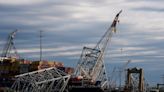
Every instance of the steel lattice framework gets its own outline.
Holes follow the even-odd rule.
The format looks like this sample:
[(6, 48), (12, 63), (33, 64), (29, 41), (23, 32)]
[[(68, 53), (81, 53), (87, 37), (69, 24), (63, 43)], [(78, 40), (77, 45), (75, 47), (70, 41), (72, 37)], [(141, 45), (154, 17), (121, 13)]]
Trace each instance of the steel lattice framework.
[(104, 53), (107, 46), (114, 32), (116, 32), (116, 23), (117, 25), (119, 14), (123, 11), (120, 11), (116, 16), (113, 21), (112, 25), (110, 27), (105, 33), (94, 48), (92, 48), (84, 47), (80, 58), (77, 66), (75, 71), (75, 75), (78, 76), (83, 76), (84, 78), (91, 79), (91, 81), (101, 81), (101, 87), (105, 87), (103, 86), (108, 85), (108, 80), (105, 68), (104, 59)]
[(16, 76), (16, 81), (14, 83), (11, 88), (15, 91), (18, 92), (63, 92), (65, 89), (70, 78), (70, 75), (68, 75), (60, 70), (59, 70), (54, 67), (50, 68), (49, 68), (41, 70), (36, 71), (23, 74), (19, 75)]
[(135, 67), (135, 68), (130, 69), (126, 70), (128, 71), (127, 78), (127, 86), (130, 91), (131, 92), (146, 92), (145, 89), (144, 84), (145, 86), (144, 82), (144, 78), (143, 71), (141, 68), (139, 69)]
[(130, 84), (132, 88), (132, 92), (139, 92), (139, 74), (131, 74), (131, 84)]

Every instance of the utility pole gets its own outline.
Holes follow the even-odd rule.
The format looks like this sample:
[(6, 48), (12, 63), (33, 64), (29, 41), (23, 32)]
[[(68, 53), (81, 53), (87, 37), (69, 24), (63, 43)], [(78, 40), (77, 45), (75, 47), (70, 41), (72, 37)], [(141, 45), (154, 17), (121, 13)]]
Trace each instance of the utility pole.
[(121, 92), (121, 88), (122, 82), (121, 84), (122, 80), (122, 70), (121, 69), (123, 68), (119, 67), (119, 71), (120, 81), (119, 88), (119, 92)]
[(44, 31), (40, 30), (40, 37), (39, 35), (40, 39), (40, 61), (42, 61), (42, 36), (43, 38), (42, 33)]
[(161, 77), (163, 83), (164, 85), (164, 73)]
[[(126, 69), (127, 65), (132, 61), (130, 60), (128, 60), (125, 64), (124, 63), (122, 67), (119, 67), (119, 72), (120, 80), (119, 78), (120, 83), (119, 84), (119, 88), (120, 90), (118, 91), (121, 91), (122, 79), (122, 74), (124, 74), (125, 78), (126, 78)], [(121, 50), (121, 54), (123, 54), (123, 48), (119, 49)], [(126, 79), (125, 80), (125, 85), (126, 83)]]
[[(121, 87), (122, 83), (121, 84), (122, 80), (122, 71), (123, 73), (122, 67), (119, 67), (119, 74), (120, 78), (119, 82), (120, 80), (119, 87), (119, 91), (121, 91)], [(123, 49), (121, 47), (120, 51), (121, 49), (121, 54), (122, 56)]]

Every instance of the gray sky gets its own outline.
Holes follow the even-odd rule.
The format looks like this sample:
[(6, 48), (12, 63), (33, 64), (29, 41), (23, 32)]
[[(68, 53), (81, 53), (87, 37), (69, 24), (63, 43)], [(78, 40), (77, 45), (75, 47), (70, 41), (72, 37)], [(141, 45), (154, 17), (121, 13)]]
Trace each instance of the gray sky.
[[(127, 66), (132, 67), (139, 67), (144, 68), (145, 73), (145, 77), (149, 83), (153, 84), (161, 82), (161, 75), (164, 74), (164, 61), (163, 63), (164, 57), (164, 35), (164, 11), (163, 0), (68, 0), (5, 0), (0, 0), (0, 15), (1, 19), (0, 24), (0, 50), (2, 50), (8, 34), (17, 28), (19, 31), (16, 36), (15, 40), (15, 44), (20, 56), (26, 59), (37, 60), (39, 59), (39, 31), (43, 29), (43, 58), (46, 60), (55, 60), (64, 62), (66, 66), (75, 66), (80, 56), (83, 46), (93, 47), (104, 33), (110, 25), (115, 15), (120, 9), (124, 10), (120, 17), (120, 23), (118, 24), (117, 33), (113, 35), (112, 40), (108, 49), (105, 60), (107, 67), (108, 72), (110, 73), (114, 67), (119, 67), (123, 66), (128, 59), (133, 61)], [(121, 48), (124, 50), (121, 52)]]

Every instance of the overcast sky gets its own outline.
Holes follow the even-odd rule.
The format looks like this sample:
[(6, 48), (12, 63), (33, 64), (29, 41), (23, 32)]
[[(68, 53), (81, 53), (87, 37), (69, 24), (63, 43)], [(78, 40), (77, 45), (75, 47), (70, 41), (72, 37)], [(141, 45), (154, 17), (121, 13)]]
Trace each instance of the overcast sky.
[(136, 67), (143, 68), (145, 73), (145, 79), (151, 84), (160, 83), (162, 79), (161, 80), (161, 75), (164, 74), (164, 48), (163, 50), (164, 44), (164, 0), (0, 0), (0, 19), (1, 17), (0, 26), (0, 50), (2, 50), (6, 40), (8, 34), (16, 29), (20, 30), (16, 35), (14, 42), (18, 52), (22, 58), (33, 60), (39, 60), (39, 31), (42, 30), (43, 32), (43, 60), (54, 60), (64, 62), (65, 66), (75, 66), (80, 56), (83, 46), (93, 47), (105, 32), (110, 25), (113, 19), (117, 12), (122, 9), (123, 11), (120, 17), (120, 23), (118, 24), (117, 33), (113, 35), (112, 40), (109, 46), (106, 54), (105, 61), (109, 75), (110, 75), (114, 67), (122, 67), (129, 58), (132, 62), (127, 67)]

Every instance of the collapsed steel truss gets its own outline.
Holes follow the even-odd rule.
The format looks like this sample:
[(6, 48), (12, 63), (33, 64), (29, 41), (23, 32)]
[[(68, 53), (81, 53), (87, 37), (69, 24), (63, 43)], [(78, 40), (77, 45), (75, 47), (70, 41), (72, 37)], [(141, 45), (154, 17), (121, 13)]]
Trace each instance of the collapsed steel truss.
[(17, 92), (63, 92), (65, 89), (70, 78), (70, 75), (68, 75), (60, 70), (59, 70), (54, 67), (50, 68), (49, 68), (41, 70), (36, 71), (23, 74), (19, 75), (16, 76), (16, 80), (12, 86), (12, 89)]

